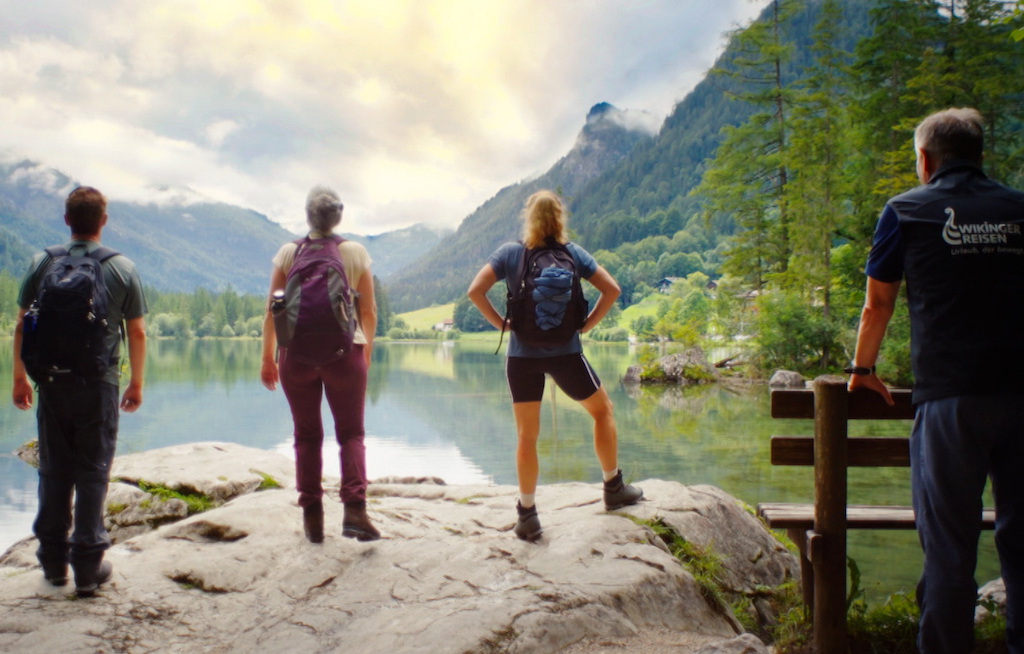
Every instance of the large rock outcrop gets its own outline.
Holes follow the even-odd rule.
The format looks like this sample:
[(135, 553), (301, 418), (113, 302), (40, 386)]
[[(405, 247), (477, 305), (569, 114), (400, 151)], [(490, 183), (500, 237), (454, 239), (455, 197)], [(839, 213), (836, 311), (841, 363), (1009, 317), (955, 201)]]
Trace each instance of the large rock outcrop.
[(707, 361), (704, 351), (698, 347), (691, 347), (682, 352), (664, 356), (647, 365), (634, 364), (628, 367), (622, 381), (627, 384), (645, 383), (676, 384), (683, 386), (712, 383), (720, 380), (721, 376), (714, 366)]
[[(54, 589), (42, 579), (28, 539), (0, 558), (0, 651), (34, 652), (315, 652), (555, 653), (589, 639), (629, 637), (649, 629), (696, 633), (706, 642), (732, 639), (740, 630), (734, 617), (706, 598), (690, 574), (648, 525), (666, 526), (687, 541), (713, 551), (723, 561), (726, 591), (740, 594), (781, 583), (798, 573), (795, 560), (742, 505), (717, 488), (651, 480), (641, 482), (648, 500), (616, 513), (604, 512), (599, 484), (570, 483), (540, 487), (537, 500), (546, 533), (536, 545), (519, 541), (512, 535), (516, 489), (505, 486), (448, 486), (441, 484), (371, 484), (369, 511), (385, 538), (367, 544), (340, 537), (343, 506), (326, 502), (327, 540), (318, 546), (304, 539), (293, 487), (238, 493), (217, 507), (173, 522), (154, 522), (152, 529), (119, 542), (106, 555), (114, 565), (114, 576), (93, 601), (71, 601), (72, 586)], [(205, 459), (206, 482), (238, 482), (253, 469), (283, 478), (291, 462), (259, 450), (242, 451), (213, 444), (139, 454), (116, 468), (122, 480), (135, 468), (148, 483), (199, 490), (203, 480), (183, 476), (191, 461)]]

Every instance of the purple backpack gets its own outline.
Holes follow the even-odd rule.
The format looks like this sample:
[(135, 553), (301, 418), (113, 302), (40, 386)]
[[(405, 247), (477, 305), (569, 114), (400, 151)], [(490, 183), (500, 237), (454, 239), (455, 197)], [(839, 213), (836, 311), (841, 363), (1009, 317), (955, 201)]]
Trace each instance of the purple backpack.
[(278, 346), (287, 350), (286, 356), (300, 363), (319, 367), (336, 361), (351, 353), (356, 325), (355, 308), (351, 291), (337, 246), (344, 241), (340, 236), (333, 236), (311, 240), (308, 236), (295, 242), (297, 247), (293, 263), (286, 277), (283, 302), (277, 301), (272, 309)]

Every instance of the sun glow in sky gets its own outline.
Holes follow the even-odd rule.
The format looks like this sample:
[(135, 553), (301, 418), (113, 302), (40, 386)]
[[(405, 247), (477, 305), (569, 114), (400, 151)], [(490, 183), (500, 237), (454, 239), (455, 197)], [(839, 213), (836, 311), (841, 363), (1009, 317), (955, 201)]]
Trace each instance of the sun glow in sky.
[(749, 21), (765, 4), (746, 0), (587, 0), (146, 0), (92, 0), (86, 5), (65, 0), (0, 3), (0, 159), (31, 159), (105, 191), (113, 200), (158, 201), (157, 189), (169, 187), (189, 196), (250, 207), (295, 230), (302, 228), (305, 191), (318, 182), (335, 187), (346, 203), (345, 230), (373, 234), (421, 222), (450, 228), (504, 186), (545, 170), (569, 150), (589, 108), (600, 101), (651, 114), (658, 123), (701, 78), (724, 46), (723, 33)]

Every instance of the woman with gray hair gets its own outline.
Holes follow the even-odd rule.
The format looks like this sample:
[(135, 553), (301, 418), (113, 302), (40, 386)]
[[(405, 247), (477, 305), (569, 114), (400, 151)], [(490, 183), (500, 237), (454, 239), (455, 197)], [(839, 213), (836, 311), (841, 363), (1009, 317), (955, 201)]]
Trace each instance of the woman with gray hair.
[[(272, 391), (279, 380), (293, 416), (296, 462), (296, 479), (306, 538), (315, 544), (324, 540), (324, 515), (322, 477), (322, 446), (321, 397), (325, 394), (335, 422), (335, 435), (339, 445), (342, 480), (340, 495), (344, 505), (343, 536), (365, 541), (378, 539), (380, 535), (366, 513), (366, 478), (363, 417), (367, 376), (377, 319), (370, 257), (362, 245), (331, 233), (341, 220), (343, 206), (337, 194), (327, 187), (316, 186), (309, 193), (306, 204), (307, 222), (310, 228), (308, 236), (282, 246), (273, 259), (267, 310), (263, 328), (261, 383)], [(350, 289), (354, 290), (356, 317), (351, 347), (342, 354), (333, 352), (322, 361), (312, 362), (303, 357), (289, 356), (287, 347), (278, 347), (273, 310), (275, 292), (281, 294), (300, 249), (321, 250), (335, 246)]]

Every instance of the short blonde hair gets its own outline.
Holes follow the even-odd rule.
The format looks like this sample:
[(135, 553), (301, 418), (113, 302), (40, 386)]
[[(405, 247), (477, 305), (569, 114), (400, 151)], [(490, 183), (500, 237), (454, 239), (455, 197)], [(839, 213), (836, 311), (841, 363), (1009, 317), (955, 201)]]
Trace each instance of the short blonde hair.
[(567, 230), (567, 212), (561, 200), (557, 194), (549, 190), (541, 190), (536, 192), (526, 200), (522, 213), (523, 224), (522, 239), (524, 245), (528, 248), (535, 248), (543, 246), (546, 241), (551, 239), (561, 244), (566, 244), (569, 240)]

